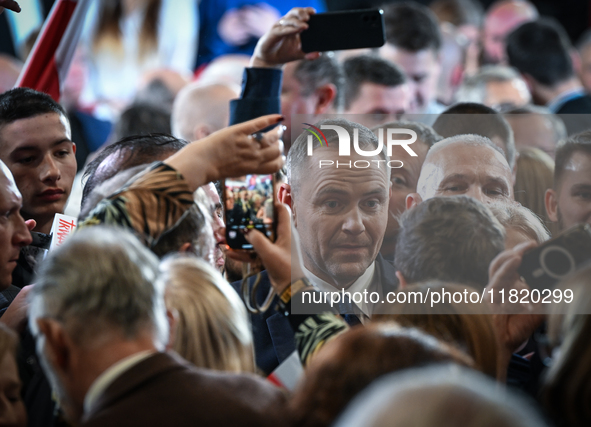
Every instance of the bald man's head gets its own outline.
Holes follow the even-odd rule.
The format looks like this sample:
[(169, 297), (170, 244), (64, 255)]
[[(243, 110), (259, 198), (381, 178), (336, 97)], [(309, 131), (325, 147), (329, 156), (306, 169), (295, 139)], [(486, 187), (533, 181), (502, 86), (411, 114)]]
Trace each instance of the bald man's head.
[(505, 48), (505, 38), (511, 31), (523, 23), (535, 20), (538, 16), (538, 12), (535, 6), (528, 1), (502, 0), (492, 4), (488, 10), (485, 17), (483, 33), (483, 59), (485, 63), (491, 64), (506, 63)]
[(229, 119), (229, 102), (239, 96), (238, 89), (228, 85), (216, 84), (204, 86), (198, 83), (192, 83), (181, 90), (175, 100), (173, 106), (171, 122), (173, 135), (179, 138), (191, 141), (203, 138), (227, 126)]
[(418, 194), (410, 195), (407, 201), (407, 208), (423, 200), (438, 196), (466, 195), (486, 203), (503, 199), (514, 200), (512, 181), (512, 172), (503, 153), (490, 139), (476, 135), (461, 135), (445, 139), (435, 144), (429, 151), (422, 167), (417, 186)]

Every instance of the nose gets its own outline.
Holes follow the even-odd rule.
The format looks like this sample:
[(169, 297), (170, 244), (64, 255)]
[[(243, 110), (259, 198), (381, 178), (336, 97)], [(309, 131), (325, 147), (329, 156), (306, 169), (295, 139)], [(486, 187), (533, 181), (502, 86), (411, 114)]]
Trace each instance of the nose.
[(225, 233), (226, 229), (223, 223), (223, 221), (221, 226), (215, 226), (214, 224), (214, 237), (217, 244), (225, 243), (226, 242), (225, 237)]
[(12, 241), (13, 245), (16, 246), (23, 247), (32, 244), (32, 236), (23, 218), (20, 213), (15, 216), (16, 220)]
[(490, 202), (491, 200), (486, 194), (481, 187), (477, 186), (471, 186), (468, 190), (465, 194), (465, 195), (473, 198), (485, 204)]
[(348, 211), (345, 218), (342, 226), (342, 230), (346, 233), (356, 235), (363, 233), (365, 230), (365, 226), (363, 222), (363, 214), (361, 211), (359, 206), (355, 206), (354, 208)]
[(58, 181), (61, 177), (61, 173), (57, 163), (50, 153), (45, 157), (41, 167), (41, 171), (40, 178), (42, 182), (48, 181), (53, 182)]
[(17, 411), (14, 404), (7, 397), (3, 391), (0, 397), (0, 425), (5, 426), (18, 426), (18, 418)]

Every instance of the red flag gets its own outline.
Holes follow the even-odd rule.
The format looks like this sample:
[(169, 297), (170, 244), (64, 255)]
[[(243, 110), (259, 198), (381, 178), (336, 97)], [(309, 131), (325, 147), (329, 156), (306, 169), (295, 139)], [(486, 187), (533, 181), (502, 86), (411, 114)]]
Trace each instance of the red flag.
[(27, 87), (49, 94), (54, 100), (59, 101), (64, 82), (80, 37), (87, 11), (91, 0), (56, 0), (28, 58), (16, 84), (16, 87)]

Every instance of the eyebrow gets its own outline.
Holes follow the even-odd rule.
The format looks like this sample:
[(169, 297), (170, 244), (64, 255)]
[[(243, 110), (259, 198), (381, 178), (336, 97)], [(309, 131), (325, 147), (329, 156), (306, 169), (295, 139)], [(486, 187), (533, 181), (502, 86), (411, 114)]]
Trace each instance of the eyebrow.
[(571, 187), (571, 191), (590, 190), (591, 190), (591, 184), (590, 184), (578, 183), (580, 184), (575, 184)]
[[(463, 180), (470, 181), (470, 177), (464, 174), (453, 174), (445, 178), (440, 182), (440, 187), (450, 181), (459, 180)], [(509, 184), (504, 178), (487, 175), (486, 178), (487, 184), (493, 183), (494, 184), (502, 185), (508, 188)]]
[[(327, 194), (336, 194), (343, 195), (345, 196), (350, 194), (348, 191), (332, 187), (327, 187), (327, 188), (320, 190), (317, 194), (317, 196), (321, 196)], [(364, 193), (363, 192), (363, 196), (367, 196), (376, 194), (380, 194), (388, 190), (385, 188), (377, 188)]]
[(348, 191), (333, 187), (326, 187), (322, 189), (317, 193), (317, 196), (321, 196), (327, 194), (333, 194), (348, 195), (349, 193)]
[[(35, 151), (40, 149), (36, 146), (21, 146), (23, 147), (19, 147), (12, 151), (11, 155), (12, 154), (24, 151)], [(68, 142), (73, 143), (70, 139), (66, 138), (62, 139), (61, 139), (54, 142), (50, 145), (50, 148), (55, 148), (55, 147)]]

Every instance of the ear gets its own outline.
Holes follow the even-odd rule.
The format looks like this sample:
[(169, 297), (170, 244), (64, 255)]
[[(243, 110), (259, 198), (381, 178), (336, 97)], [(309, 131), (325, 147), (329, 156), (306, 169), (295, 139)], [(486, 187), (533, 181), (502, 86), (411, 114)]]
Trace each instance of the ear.
[(171, 310), (167, 309), (166, 313), (167, 319), (169, 326), (169, 337), (168, 342), (165, 349), (167, 351), (173, 349), (176, 336), (176, 330), (178, 323), (178, 310)]
[(72, 148), (74, 155), (76, 152), (76, 150), (77, 148), (75, 143), (72, 143)]
[(280, 202), (285, 204), (289, 206), (291, 210), (293, 221), (294, 227), (298, 228), (297, 227), (297, 223), (296, 208), (294, 204), (293, 196), (291, 190), (291, 185), (286, 183), (281, 183), (278, 193), (278, 197)]
[(204, 138), (208, 136), (212, 133), (211, 130), (207, 124), (201, 123), (196, 125), (195, 124), (192, 135), (193, 136), (193, 140), (199, 140)]
[(186, 242), (182, 244), (178, 251), (179, 252), (184, 254), (193, 253), (193, 246), (190, 242)]
[(335, 98), (337, 93), (336, 86), (333, 84), (327, 84), (319, 87), (315, 92), (317, 99), (314, 114), (322, 114), (326, 112), (332, 104)]
[(38, 318), (37, 325), (45, 340), (44, 353), (47, 360), (52, 368), (64, 372), (68, 372), (70, 367), (72, 354), (72, 343), (60, 323), (53, 319), (45, 318)]
[(525, 82), (527, 86), (529, 92), (533, 95), (535, 86), (536, 86), (536, 82), (534, 78), (530, 75), (526, 73), (521, 73), (521, 76)]
[(278, 193), (278, 197), (279, 201), (291, 207), (292, 207), (292, 203), (293, 201), (292, 199), (291, 188), (290, 184), (285, 183), (281, 183), (279, 187)]
[(404, 290), (408, 285), (406, 280), (400, 271), (396, 271), (396, 273), (395, 274), (399, 281), (399, 289)]
[(547, 189), (545, 193), (545, 205), (547, 214), (549, 219), (553, 222), (558, 222), (558, 212), (557, 214), (558, 206), (558, 195), (554, 189)]
[(406, 196), (406, 209), (408, 210), (422, 202), (422, 200), (421, 196), (417, 193), (411, 193)]

